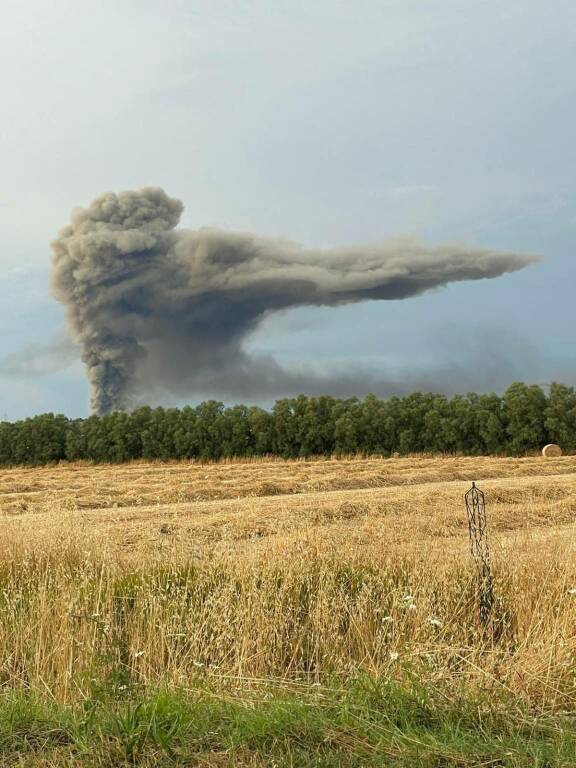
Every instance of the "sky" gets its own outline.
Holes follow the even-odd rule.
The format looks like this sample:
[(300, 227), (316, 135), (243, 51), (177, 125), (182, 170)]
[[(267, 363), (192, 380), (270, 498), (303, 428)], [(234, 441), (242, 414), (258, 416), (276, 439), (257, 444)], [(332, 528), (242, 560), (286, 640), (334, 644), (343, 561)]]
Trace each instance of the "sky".
[[(0, 69), (2, 77), (0, 144), (0, 418), (16, 419), (47, 411), (87, 416), (89, 393), (81, 363), (67, 342), (64, 310), (49, 294), (50, 245), (76, 205), (86, 206), (101, 193), (158, 186), (184, 202), (183, 227), (212, 226), (295, 240), (309, 246), (330, 247), (414, 234), (430, 244), (451, 242), (543, 255), (542, 263), (495, 280), (456, 284), (411, 300), (361, 303), (338, 308), (303, 308), (269, 317), (249, 339), (250, 350), (272, 355), (285, 366), (378, 372), (441, 391), (501, 391), (512, 381), (576, 383), (573, 310), (576, 269), (573, 253), (576, 225), (576, 4), (570, 1), (502, 0), (275, 0), (101, 0), (97, 3), (80, 0), (3, 0), (0, 4)], [(153, 403), (174, 404), (168, 392)]]

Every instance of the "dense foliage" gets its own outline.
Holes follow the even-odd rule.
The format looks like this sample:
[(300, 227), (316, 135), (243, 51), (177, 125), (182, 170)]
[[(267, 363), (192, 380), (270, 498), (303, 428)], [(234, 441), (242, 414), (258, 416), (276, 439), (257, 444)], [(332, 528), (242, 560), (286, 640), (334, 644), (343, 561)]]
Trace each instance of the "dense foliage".
[(438, 394), (420, 393), (381, 400), (371, 395), (362, 400), (355, 398), (343, 400), (327, 396), (313, 397), (302, 396), (278, 400), (271, 411), (242, 405), (227, 407), (216, 401), (205, 402), (194, 408), (139, 408), (131, 412), (117, 412), (105, 416), (71, 420), (62, 415), (46, 414), (13, 423), (0, 422), (0, 465), (41, 464), (62, 460), (89, 460), (97, 462), (121, 462), (133, 459), (212, 459), (273, 454), (288, 458), (353, 453), (382, 454), (420, 452), (452, 452), (472, 455), (491, 454), (521, 454), (538, 449), (547, 442), (558, 442), (566, 452), (576, 450), (576, 390), (554, 382), (547, 396), (539, 386), (514, 382), (502, 396), (494, 394), (455, 396), (450, 399)]

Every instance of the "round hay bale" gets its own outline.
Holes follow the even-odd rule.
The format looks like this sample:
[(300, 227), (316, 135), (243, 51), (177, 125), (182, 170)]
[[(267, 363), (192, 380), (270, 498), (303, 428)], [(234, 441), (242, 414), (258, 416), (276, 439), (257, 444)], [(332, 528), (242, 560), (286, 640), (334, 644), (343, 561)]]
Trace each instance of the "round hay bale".
[(547, 444), (542, 450), (542, 455), (547, 458), (551, 458), (558, 457), (562, 455), (562, 450), (560, 446), (556, 444)]

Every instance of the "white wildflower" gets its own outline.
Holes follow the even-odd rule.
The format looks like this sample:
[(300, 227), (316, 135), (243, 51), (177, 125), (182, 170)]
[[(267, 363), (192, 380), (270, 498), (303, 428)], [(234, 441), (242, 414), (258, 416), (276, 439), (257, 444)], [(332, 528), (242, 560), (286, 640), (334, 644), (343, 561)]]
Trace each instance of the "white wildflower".
[(431, 625), (437, 627), (441, 627), (443, 622), (436, 618), (431, 618), (428, 620)]
[(394, 651), (389, 653), (391, 654), (389, 655), (390, 659), (392, 662), (396, 661), (399, 657), (399, 653)]

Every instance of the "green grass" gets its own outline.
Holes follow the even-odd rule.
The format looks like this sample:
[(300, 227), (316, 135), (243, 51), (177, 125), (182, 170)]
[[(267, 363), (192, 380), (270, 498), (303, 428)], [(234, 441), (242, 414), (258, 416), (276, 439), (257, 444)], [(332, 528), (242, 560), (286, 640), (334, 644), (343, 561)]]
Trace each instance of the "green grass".
[(515, 702), (470, 692), (449, 700), (441, 689), (424, 689), (409, 680), (401, 684), (361, 678), (337, 686), (265, 685), (244, 690), (215, 688), (206, 683), (187, 690), (134, 693), (124, 699), (99, 692), (81, 704), (65, 707), (25, 694), (5, 693), (0, 699), (0, 765), (5, 766), (239, 766), (290, 766), (308, 768), (391, 766), (398, 768), (432, 768), (486, 766), (545, 768), (576, 765), (576, 720), (567, 715), (535, 715), (519, 711)]

